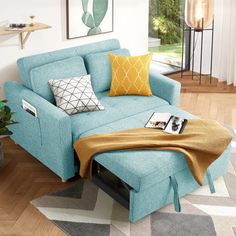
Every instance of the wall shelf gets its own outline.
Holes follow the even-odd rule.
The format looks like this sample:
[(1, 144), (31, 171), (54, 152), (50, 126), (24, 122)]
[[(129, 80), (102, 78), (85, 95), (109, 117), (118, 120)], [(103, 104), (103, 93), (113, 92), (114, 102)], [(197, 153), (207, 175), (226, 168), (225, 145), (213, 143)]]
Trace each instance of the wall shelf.
[(11, 35), (19, 35), (20, 46), (22, 50), (23, 49), (24, 49), (25, 44), (29, 37), (31, 33), (35, 31), (40, 30), (51, 28), (51, 26), (41, 23), (35, 23), (35, 25), (33, 26), (28, 25), (25, 27), (20, 29), (12, 30), (11, 31), (9, 27), (0, 27), (0, 36)]

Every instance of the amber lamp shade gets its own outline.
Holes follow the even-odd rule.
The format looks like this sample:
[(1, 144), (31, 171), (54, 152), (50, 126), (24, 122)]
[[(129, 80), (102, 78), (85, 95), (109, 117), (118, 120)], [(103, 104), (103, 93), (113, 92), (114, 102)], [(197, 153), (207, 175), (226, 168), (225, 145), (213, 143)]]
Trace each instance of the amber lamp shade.
[(214, 13), (214, 0), (186, 0), (185, 7), (185, 21), (188, 26), (196, 30), (200, 31), (205, 28), (212, 24)]

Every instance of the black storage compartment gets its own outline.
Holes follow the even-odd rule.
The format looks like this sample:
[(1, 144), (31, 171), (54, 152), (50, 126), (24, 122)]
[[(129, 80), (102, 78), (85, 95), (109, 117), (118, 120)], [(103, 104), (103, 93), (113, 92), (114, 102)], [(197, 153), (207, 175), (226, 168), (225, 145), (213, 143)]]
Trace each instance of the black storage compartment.
[(132, 189), (131, 187), (103, 166), (97, 162), (93, 160), (92, 173), (92, 181), (99, 187), (114, 199), (120, 203), (123, 206), (128, 209), (129, 209), (129, 194)]

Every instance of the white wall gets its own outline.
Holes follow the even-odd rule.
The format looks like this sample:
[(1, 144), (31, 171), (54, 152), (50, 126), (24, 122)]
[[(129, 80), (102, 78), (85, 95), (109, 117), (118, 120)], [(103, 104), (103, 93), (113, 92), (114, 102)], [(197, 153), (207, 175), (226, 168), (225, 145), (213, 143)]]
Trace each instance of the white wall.
[(24, 50), (19, 49), (19, 42), (17, 36), (0, 36), (0, 97), (3, 97), (3, 90), (2, 86), (6, 80), (19, 80), (16, 64), (16, 60), (21, 57), (35, 54), (88, 43), (115, 37), (119, 39), (122, 47), (129, 48), (134, 55), (141, 54), (147, 51), (148, 43), (148, 0), (114, 0), (114, 32), (111, 33), (71, 40), (66, 40), (66, 0), (4, 0), (0, 0), (0, 23), (7, 20), (11, 22), (29, 22), (29, 15), (36, 15), (36, 22), (42, 22), (51, 26), (53, 28), (32, 33), (28, 41)]

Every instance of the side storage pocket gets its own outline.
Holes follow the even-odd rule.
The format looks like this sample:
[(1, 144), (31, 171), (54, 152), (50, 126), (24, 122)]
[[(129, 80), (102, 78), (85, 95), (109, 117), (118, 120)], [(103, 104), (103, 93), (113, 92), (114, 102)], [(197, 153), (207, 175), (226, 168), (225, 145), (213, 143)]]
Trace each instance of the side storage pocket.
[(40, 120), (36, 117), (29, 113), (21, 107), (18, 108), (16, 112), (14, 118), (14, 119), (20, 123), (16, 124), (12, 131), (13, 131), (13, 135), (12, 136), (15, 141), (29, 152), (35, 157), (39, 156), (39, 155), (41, 151), (42, 141), (40, 125)]

